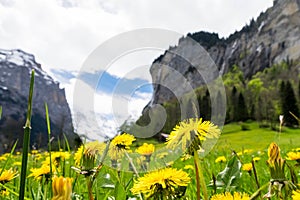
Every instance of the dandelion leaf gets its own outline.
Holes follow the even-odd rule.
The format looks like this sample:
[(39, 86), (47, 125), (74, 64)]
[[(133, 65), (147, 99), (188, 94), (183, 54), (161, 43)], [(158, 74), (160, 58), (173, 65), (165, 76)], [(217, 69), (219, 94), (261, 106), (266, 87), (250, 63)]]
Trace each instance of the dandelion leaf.
[(224, 170), (219, 173), (216, 178), (215, 183), (211, 182), (210, 186), (214, 186), (218, 189), (222, 189), (227, 191), (231, 191), (238, 187), (240, 178), (241, 178), (241, 167), (242, 165), (240, 161), (237, 157), (238, 156), (233, 156), (228, 162)]

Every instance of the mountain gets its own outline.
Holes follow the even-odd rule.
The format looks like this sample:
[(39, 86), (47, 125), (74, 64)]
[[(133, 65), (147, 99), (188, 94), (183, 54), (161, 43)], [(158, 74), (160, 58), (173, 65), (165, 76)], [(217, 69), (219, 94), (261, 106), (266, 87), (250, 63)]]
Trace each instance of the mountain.
[[(285, 107), (286, 102), (281, 85), (290, 85), (295, 104), (288, 110), (298, 114), (298, 108), (300, 100), (300, 79), (299, 74), (300, 64), (300, 0), (275, 0), (272, 7), (261, 13), (257, 20), (253, 19), (240, 30), (225, 38), (220, 38), (217, 33), (199, 32), (186, 34), (187, 36), (180, 38), (177, 45), (171, 47), (167, 50), (152, 63), (150, 70), (153, 86), (153, 95), (151, 100), (144, 109), (142, 115), (136, 123), (144, 127), (164, 113), (155, 110), (157, 106), (162, 105), (165, 109), (166, 120), (160, 132), (169, 133), (179, 121), (194, 116), (193, 104), (189, 95), (195, 92), (201, 116), (206, 120), (211, 120), (213, 109), (223, 111), (225, 106), (226, 112), (215, 112), (214, 115), (221, 125), (224, 117), (226, 123), (249, 120), (256, 120), (263, 126), (268, 126), (275, 130), (279, 115), (284, 114), (288, 126), (299, 126), (298, 122), (294, 120)], [(216, 82), (218, 75), (222, 76), (227, 98), (225, 105), (219, 102), (223, 95), (219, 92), (211, 96), (208, 86)], [(213, 108), (212, 103), (215, 103)]]
[[(179, 40), (178, 45), (169, 49), (162, 55), (155, 60), (152, 65), (150, 71), (153, 80), (154, 86), (153, 98), (146, 108), (148, 108), (155, 104), (162, 104), (167, 101), (174, 99), (176, 94), (184, 95), (181, 90), (183, 88), (174, 86), (171, 92), (168, 88), (161, 86), (168, 85), (180, 85), (173, 79), (169, 79), (169, 72), (161, 69), (163, 65), (168, 66), (181, 73), (189, 84), (194, 88), (204, 84), (203, 78), (195, 69), (195, 64), (200, 65), (208, 61), (201, 61), (201, 56), (195, 45), (195, 43), (191, 42), (191, 38), (201, 44), (208, 53), (218, 68), (219, 74), (223, 75), (230, 71), (234, 65), (239, 66), (245, 78), (249, 78), (256, 73), (285, 60), (289, 60), (298, 61), (300, 57), (300, 0), (275, 0), (272, 7), (261, 13), (259, 17), (255, 20), (252, 19), (249, 25), (244, 26), (241, 31), (237, 31), (226, 38), (219, 38), (218, 34), (214, 33), (200, 32), (189, 34)], [(185, 58), (192, 58), (194, 66), (189, 62)], [(209, 82), (216, 77), (206, 77)], [(177, 55), (185, 55), (183, 58)], [(207, 52), (203, 52), (203, 57)]]
[(58, 138), (63, 142), (63, 132), (66, 136), (71, 146), (80, 141), (79, 137), (74, 132), (70, 110), (65, 95), (65, 91), (59, 87), (59, 83), (54, 81), (41, 67), (41, 65), (35, 61), (35, 57), (21, 50), (0, 50), (0, 72), (1, 76), (0, 81), (0, 104), (3, 109), (2, 117), (0, 121), (0, 137), (1, 143), (0, 148), (0, 152), (4, 152), (6, 148), (11, 147), (12, 143), (18, 139), (18, 148), (21, 147), (23, 136), (23, 127), (25, 124), (25, 120), (27, 108), (27, 103), (31, 70), (35, 69), (35, 79), (33, 99), (31, 142), (31, 146), (37, 148), (43, 148), (47, 147), (47, 129), (45, 117), (45, 108), (44, 103), (46, 102), (48, 105), (51, 127), (51, 133), (54, 138), (53, 145), (57, 142)]

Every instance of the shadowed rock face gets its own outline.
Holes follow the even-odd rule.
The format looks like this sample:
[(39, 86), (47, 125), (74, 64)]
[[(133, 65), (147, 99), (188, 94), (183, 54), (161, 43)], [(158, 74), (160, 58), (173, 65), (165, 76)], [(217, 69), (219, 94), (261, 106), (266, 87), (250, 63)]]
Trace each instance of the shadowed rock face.
[[(156, 104), (161, 104), (166, 101), (173, 99), (175, 97), (173, 93), (180, 93), (181, 86), (179, 87), (181, 83), (177, 83), (178, 88), (174, 86), (175, 90), (169, 92), (163, 87), (158, 85), (174, 85), (176, 81), (169, 78), (168, 72), (161, 70), (162, 66), (168, 66), (181, 73), (185, 77), (187, 82), (194, 88), (198, 87), (204, 83), (203, 78), (196, 70), (193, 70), (193, 65), (172, 52), (192, 58), (203, 58), (195, 48), (195, 44), (189, 41), (190, 37), (199, 42), (208, 53), (217, 66), (220, 74), (224, 74), (228, 72), (233, 65), (238, 65), (246, 78), (250, 77), (254, 74), (272, 65), (288, 59), (294, 61), (298, 61), (300, 57), (300, 0), (275, 0), (273, 6), (259, 16), (256, 20), (252, 20), (249, 25), (245, 26), (242, 30), (231, 35), (227, 39), (219, 38), (217, 34), (201, 32), (190, 34), (186, 37), (180, 39), (177, 46), (171, 48), (153, 62), (150, 72), (154, 83), (154, 91), (152, 100), (147, 106), (145, 110), (150, 106)], [(213, 74), (211, 77), (205, 77), (206, 80), (212, 80), (215, 78)], [(200, 60), (192, 62), (201, 64), (205, 63)]]
[(59, 83), (54, 81), (47, 73), (42, 70), (41, 65), (36, 62), (34, 56), (19, 50), (0, 50), (0, 104), (3, 109), (2, 118), (0, 121), (0, 152), (4, 152), (7, 147), (10, 147), (18, 138), (18, 147), (21, 147), (23, 136), (23, 125), (24, 127), (27, 108), (27, 103), (31, 70), (35, 69), (35, 80), (33, 100), (31, 144), (38, 148), (44, 148), (47, 144), (47, 129), (45, 117), (45, 108), (44, 103), (47, 102), (49, 110), (51, 125), (52, 136), (54, 136), (56, 141), (58, 137), (63, 141), (63, 133), (66, 135), (71, 145), (75, 144), (74, 140), (78, 140), (78, 136), (74, 132), (70, 110), (66, 99), (64, 89), (59, 89)]

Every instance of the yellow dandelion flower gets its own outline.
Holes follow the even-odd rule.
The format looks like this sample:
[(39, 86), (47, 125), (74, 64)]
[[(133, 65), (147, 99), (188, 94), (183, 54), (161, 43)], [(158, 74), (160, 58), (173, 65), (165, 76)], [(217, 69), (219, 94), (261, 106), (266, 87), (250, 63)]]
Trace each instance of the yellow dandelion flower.
[(34, 155), (39, 153), (39, 151), (37, 150), (32, 150), (31, 153), (32, 154)]
[(69, 152), (64, 152), (60, 151), (58, 152), (52, 152), (51, 155), (51, 159), (56, 160), (60, 160), (65, 161), (63, 160), (68, 160), (70, 157), (71, 156)]
[[(41, 180), (42, 177), (46, 177), (44, 178), (49, 179), (50, 177), (50, 166), (48, 165), (43, 165), (39, 168), (33, 168), (29, 170), (32, 172), (28, 177), (34, 177), (34, 179), (39, 180)], [(52, 172), (53, 174), (56, 170), (53, 165), (52, 167)]]
[(243, 156), (241, 155), (247, 154), (253, 152), (253, 150), (251, 149), (244, 149), (244, 150), (237, 153), (238, 156)]
[(300, 200), (300, 190), (295, 190), (297, 191), (293, 191), (292, 194), (292, 199), (295, 200)]
[(20, 155), (22, 153), (18, 151), (17, 150), (16, 155)]
[(108, 154), (111, 159), (115, 161), (123, 157), (124, 155), (124, 150), (129, 150), (129, 146), (136, 140), (134, 136), (126, 133), (119, 135), (112, 139), (114, 140), (111, 141), (110, 148)]
[(1, 156), (3, 156), (7, 158), (10, 156), (10, 153), (6, 153)]
[(172, 168), (165, 168), (156, 171), (150, 172), (146, 174), (142, 177), (139, 177), (135, 182), (131, 191), (133, 194), (137, 194), (141, 193), (145, 194), (147, 198), (150, 197), (156, 197), (163, 196), (167, 198), (172, 198), (173, 196), (180, 187), (186, 187), (190, 181), (190, 177), (189, 176), (186, 172)]
[(220, 135), (220, 130), (217, 126), (212, 123), (208, 121), (202, 121), (202, 118), (198, 119), (191, 119), (185, 120), (181, 122), (179, 122), (178, 126), (177, 124), (167, 139), (167, 148), (169, 148), (173, 149), (181, 145), (182, 150), (185, 151), (191, 147), (193, 151), (201, 149), (201, 145), (202, 141), (204, 141), (208, 138), (218, 138)]
[(255, 162), (259, 161), (261, 158), (259, 157), (254, 157), (253, 160)]
[(157, 157), (161, 159), (165, 158), (168, 154), (168, 152), (162, 152), (158, 154), (157, 153)]
[(152, 144), (144, 143), (143, 145), (137, 148), (136, 152), (137, 152), (142, 155), (146, 156), (150, 156), (155, 150), (155, 146)]
[[(52, 164), (54, 164), (57, 168), (62, 160), (63, 161), (64, 161), (69, 159), (71, 155), (70, 154), (69, 152), (53, 151), (55, 152), (51, 152), (51, 160)], [(42, 164), (50, 165), (50, 156), (48, 155), (45, 160), (45, 161), (42, 162)]]
[(245, 163), (247, 164), (243, 164), (242, 169), (244, 171), (250, 172), (252, 169), (253, 168), (252, 163)]
[(14, 162), (13, 165), (16, 166), (21, 166), (23, 164), (21, 162), (17, 161), (18, 162)]
[(186, 170), (190, 170), (188, 169), (194, 170), (194, 166), (192, 165), (185, 165), (184, 168)]
[(52, 200), (71, 200), (72, 188), (72, 178), (65, 178), (61, 176), (59, 177), (54, 177), (53, 180), (52, 184), (53, 196)]
[(181, 161), (185, 161), (190, 159), (193, 157), (191, 155), (187, 154), (183, 154), (181, 158)]
[(242, 152), (245, 154), (253, 152), (253, 150), (251, 149), (246, 149)]
[(287, 160), (289, 160), (300, 161), (300, 152), (288, 152), (287, 155)]
[(219, 156), (219, 157), (215, 159), (215, 163), (220, 163), (221, 162), (222, 163), (227, 161), (225, 157), (226, 156)]
[(293, 150), (295, 151), (300, 151), (300, 148), (296, 148), (296, 149)]
[(0, 196), (5, 197), (10, 195), (8, 194), (10, 194), (8, 190), (5, 189), (0, 191)]
[(78, 166), (79, 165), (80, 165), (81, 160), (83, 153), (84, 147), (82, 144), (77, 150), (74, 155), (75, 164)]
[(81, 145), (77, 150), (77, 151), (74, 156), (75, 163), (78, 167), (79, 166), (83, 155), (91, 155), (96, 156), (96, 154), (103, 152), (106, 146), (106, 144), (102, 142), (97, 141), (93, 141), (93, 142), (86, 143), (85, 145)]
[(114, 146), (118, 147), (119, 148), (128, 149), (131, 144), (136, 140), (134, 136), (126, 133), (122, 133), (124, 134), (118, 135), (112, 139), (114, 140), (111, 141), (111, 145)]
[(244, 193), (242, 194), (238, 192), (234, 192), (233, 196), (231, 193), (227, 192), (224, 193), (226, 194), (217, 194), (212, 196), (211, 200), (250, 200), (250, 196), (249, 195)]
[(1, 157), (0, 155), (0, 161), (4, 161), (8, 159), (6, 157), (2, 155)]
[(0, 178), (0, 183), (3, 184), (4, 184), (10, 181), (18, 176), (18, 173), (14, 171), (11, 169), (7, 170), (4, 170), (1, 175)]
[(33, 158), (36, 160), (40, 160), (44, 158), (42, 154), (38, 153), (36, 154), (32, 154)]

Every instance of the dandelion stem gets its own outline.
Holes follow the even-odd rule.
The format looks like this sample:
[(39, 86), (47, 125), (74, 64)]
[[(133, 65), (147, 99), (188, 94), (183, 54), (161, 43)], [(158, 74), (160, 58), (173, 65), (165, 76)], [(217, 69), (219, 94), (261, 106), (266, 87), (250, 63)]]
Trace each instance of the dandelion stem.
[(259, 183), (257, 174), (255, 164), (253, 158), (252, 161), (252, 166), (254, 175), (257, 188), (258, 190), (260, 188), (260, 184)]
[[(137, 177), (139, 177), (139, 175), (135, 166), (133, 162), (131, 157), (129, 155), (127, 151), (125, 149), (125, 154), (128, 159), (131, 166), (133, 170)], [(143, 200), (143, 197), (141, 193), (140, 192), (139, 196), (141, 200)]]
[(137, 177), (139, 177), (139, 175), (135, 166), (133, 163), (132, 158), (129, 156), (127, 151), (126, 150), (124, 151), (126, 156), (127, 157), (132, 168)]
[(86, 178), (87, 182), (88, 192), (89, 200), (94, 200), (92, 191), (92, 187), (93, 183), (88, 175)]
[(195, 157), (194, 159), (195, 169), (196, 177), (196, 181), (197, 195), (197, 199), (200, 200), (201, 196), (200, 198), (200, 183), (199, 172), (197, 171), (199, 171), (197, 163)]
[(202, 187), (203, 192), (204, 200), (208, 200), (208, 195), (206, 185), (204, 180), (204, 176), (202, 170), (200, 161), (199, 156), (197, 151), (194, 151), (194, 159), (196, 174), (197, 190), (197, 199), (201, 200), (200, 193), (200, 187)]
[(30, 87), (29, 92), (28, 105), (26, 121), (24, 129), (23, 148), (22, 161), (21, 176), (20, 181), (19, 200), (24, 200), (25, 193), (26, 177), (27, 168), (28, 154), (30, 138), (31, 126), (31, 121), (32, 105), (32, 101), (34, 82), (34, 70), (32, 70), (31, 75)]
[(252, 195), (250, 198), (250, 200), (252, 200), (256, 198), (257, 198), (257, 197), (260, 193), (261, 191), (265, 189), (265, 188), (269, 186), (269, 183), (266, 183), (266, 184), (262, 186), (254, 193)]

